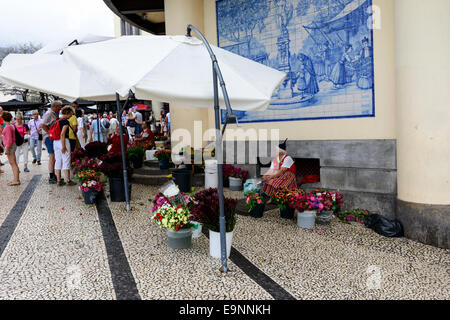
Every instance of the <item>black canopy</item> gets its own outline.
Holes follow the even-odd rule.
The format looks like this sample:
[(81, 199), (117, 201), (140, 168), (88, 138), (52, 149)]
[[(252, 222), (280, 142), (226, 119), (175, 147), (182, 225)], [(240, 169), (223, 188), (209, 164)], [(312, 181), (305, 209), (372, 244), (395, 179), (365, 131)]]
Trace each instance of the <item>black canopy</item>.
[(38, 102), (28, 102), (20, 101), (16, 99), (12, 99), (12, 100), (6, 102), (0, 103), (0, 107), (1, 107), (6, 111), (15, 111), (19, 110), (24, 111), (28, 111), (42, 108), (45, 104)]

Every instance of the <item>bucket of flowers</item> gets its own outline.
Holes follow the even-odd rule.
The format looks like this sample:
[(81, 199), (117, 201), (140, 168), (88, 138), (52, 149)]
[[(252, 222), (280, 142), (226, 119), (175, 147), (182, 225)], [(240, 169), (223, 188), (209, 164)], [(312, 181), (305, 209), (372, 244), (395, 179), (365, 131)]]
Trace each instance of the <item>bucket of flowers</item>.
[(250, 216), (254, 218), (262, 218), (265, 206), (264, 199), (263, 195), (258, 191), (254, 190), (247, 193), (246, 198), (246, 203)]
[[(123, 177), (123, 170), (122, 157), (121, 153), (114, 153), (108, 152), (107, 154), (100, 157), (101, 162), (99, 166), (99, 170), (106, 176), (108, 177), (109, 188), (110, 198), (112, 202), (125, 202), (125, 183)], [(130, 180), (134, 170), (130, 167), (130, 163), (128, 157), (126, 157), (126, 166), (128, 177)], [(131, 184), (128, 179), (128, 191), (131, 198)]]
[(142, 167), (143, 165), (144, 158), (145, 154), (145, 148), (142, 146), (136, 146), (134, 147), (130, 147), (127, 149), (127, 153), (128, 159), (129, 159), (131, 164), (134, 169), (138, 169)]
[(343, 195), (338, 192), (331, 192), (327, 190), (321, 189), (315, 189), (310, 193), (315, 196), (315, 198), (320, 200), (321, 204), (319, 206), (321, 210), (317, 210), (316, 217), (316, 223), (321, 224), (329, 224), (333, 216), (333, 214), (337, 213), (340, 209), (342, 202)]
[[(193, 215), (192, 220), (200, 222), (203, 226), (209, 230), (210, 256), (220, 259), (221, 255), (220, 234), (220, 226), (219, 217), (220, 215), (218, 190), (215, 187), (197, 192), (194, 196), (195, 202), (194, 207), (191, 211), (192, 215)], [(231, 250), (234, 229), (236, 224), (236, 209), (237, 201), (236, 199), (224, 198), (224, 212), (226, 224), (226, 247), (227, 257), (229, 257)]]
[(248, 171), (238, 168), (233, 168), (233, 172), (232, 170), (231, 175), (229, 178), (229, 186), (230, 190), (237, 191), (243, 190), (242, 189), (243, 181), (245, 180), (248, 174)]
[(94, 180), (96, 181), (100, 181), (101, 175), (102, 174), (98, 171), (92, 168), (88, 168), (84, 169), (79, 170), (81, 171), (76, 171), (76, 173), (74, 173), (74, 177), (81, 183), (88, 181)]
[(294, 208), (290, 206), (290, 200), (291, 194), (296, 191), (295, 190), (283, 189), (279, 189), (272, 195), (272, 199), (273, 203), (278, 205), (280, 212), (280, 217), (284, 219), (293, 219), (295, 210)]
[(96, 202), (97, 197), (99, 193), (102, 189), (102, 184), (99, 182), (95, 180), (86, 180), (81, 184), (80, 188), (82, 192), (84, 198), (85, 204), (95, 204)]
[(169, 160), (171, 156), (171, 150), (169, 149), (161, 149), (157, 151), (156, 151), (154, 155), (158, 160), (160, 169), (162, 170), (166, 170), (169, 169)]
[(84, 170), (91, 169), (95, 171), (99, 171), (99, 168), (98, 159), (94, 158), (90, 158), (84, 157), (86, 158), (77, 158), (73, 163), (72, 161), (73, 173), (75, 175), (77, 175), (77, 173)]
[(91, 158), (98, 158), (108, 153), (108, 151), (107, 147), (108, 147), (107, 143), (103, 143), (98, 141), (95, 141), (91, 142), (85, 146), (85, 151), (88, 157)]
[(159, 225), (160, 229), (167, 228), (168, 244), (169, 247), (175, 249), (185, 249), (191, 247), (192, 233), (192, 225), (189, 220), (191, 216), (191, 213), (186, 205), (181, 205), (176, 206), (171, 204), (167, 199), (163, 199), (160, 196), (158, 204), (155, 204), (155, 210), (153, 213), (152, 220)]
[(313, 229), (315, 226), (316, 211), (318, 210), (320, 202), (312, 194), (308, 194), (302, 190), (298, 190), (291, 193), (289, 200), (290, 204), (297, 212), (297, 225), (302, 228), (307, 229)]

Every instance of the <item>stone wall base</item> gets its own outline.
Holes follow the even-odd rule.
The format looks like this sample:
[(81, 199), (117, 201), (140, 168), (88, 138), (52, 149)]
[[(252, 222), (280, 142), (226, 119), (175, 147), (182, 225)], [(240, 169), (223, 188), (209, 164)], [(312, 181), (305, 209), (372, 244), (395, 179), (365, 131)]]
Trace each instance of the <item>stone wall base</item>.
[(420, 204), (402, 201), (397, 199), (397, 207), (396, 218), (403, 224), (406, 237), (420, 242), (426, 244), (442, 248), (450, 249), (450, 205), (434, 205)]

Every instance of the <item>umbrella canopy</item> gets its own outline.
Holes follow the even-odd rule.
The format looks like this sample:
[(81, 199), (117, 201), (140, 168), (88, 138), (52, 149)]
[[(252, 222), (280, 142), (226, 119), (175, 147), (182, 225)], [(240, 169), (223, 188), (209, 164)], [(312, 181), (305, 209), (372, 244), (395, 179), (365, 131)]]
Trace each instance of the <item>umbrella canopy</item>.
[[(71, 101), (79, 98), (97, 101), (108, 101), (115, 100), (115, 92), (125, 99), (131, 89), (137, 99), (163, 101), (179, 105), (212, 108), (214, 100), (211, 84), (213, 80), (210, 57), (202, 41), (192, 37), (180, 36), (125, 36), (116, 39), (81, 45), (67, 47), (62, 55), (44, 54), (11, 54), (5, 58), (0, 69), (0, 80), (10, 84), (56, 95)], [(242, 110), (265, 110), (275, 89), (285, 78), (286, 74), (217, 47), (211, 47), (220, 64), (233, 109)], [(221, 107), (225, 107), (222, 92), (219, 97)]]
[(36, 50), (36, 54), (54, 54), (58, 55), (62, 52), (68, 47), (74, 44), (78, 45), (83, 44), (93, 43), (106, 40), (115, 39), (112, 37), (103, 36), (90, 34), (84, 34), (86, 35), (81, 35), (67, 36), (66, 39), (60, 41), (56, 41), (49, 44), (37, 51)]
[(6, 102), (0, 103), (0, 107), (1, 107), (6, 111), (15, 111), (19, 109), (25, 111), (37, 109), (43, 106), (45, 104), (38, 102), (27, 102), (21, 101), (14, 99), (11, 100)]

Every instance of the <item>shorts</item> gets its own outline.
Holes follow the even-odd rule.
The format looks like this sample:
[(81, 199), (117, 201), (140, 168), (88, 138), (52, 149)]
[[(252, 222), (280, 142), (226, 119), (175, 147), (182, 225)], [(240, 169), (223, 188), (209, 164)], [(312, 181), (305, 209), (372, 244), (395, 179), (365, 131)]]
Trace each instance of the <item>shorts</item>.
[(49, 154), (53, 154), (55, 153), (54, 150), (53, 140), (52, 140), (48, 137), (46, 137), (45, 140), (45, 145)]
[[(11, 153), (9, 154), (15, 154), (15, 153), (17, 149), (17, 145), (15, 144), (13, 144), (9, 149)], [(6, 152), (6, 147), (5, 150)]]
[(71, 160), (70, 144), (69, 139), (65, 139), (66, 148), (66, 152), (62, 154), (62, 141), (60, 140), (55, 140), (54, 142), (55, 158), (55, 164), (54, 169), (57, 170), (70, 170)]

